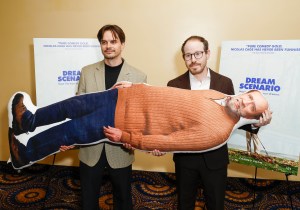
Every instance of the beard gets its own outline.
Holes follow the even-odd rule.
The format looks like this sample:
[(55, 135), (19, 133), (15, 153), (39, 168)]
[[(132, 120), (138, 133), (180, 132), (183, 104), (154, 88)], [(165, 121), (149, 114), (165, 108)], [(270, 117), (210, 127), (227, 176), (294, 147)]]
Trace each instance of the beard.
[(104, 52), (103, 55), (105, 59), (113, 59), (119, 56), (120, 55), (114, 52), (116, 51), (113, 51), (113, 53), (108, 54)]
[(199, 68), (191, 67), (189, 68), (190, 72), (194, 75), (197, 75), (203, 73), (205, 69), (206, 68)]
[(203, 73), (206, 67), (206, 62), (205, 64), (199, 63), (195, 62), (197, 63), (191, 63), (188, 67), (189, 71), (194, 75), (197, 75)]
[(240, 107), (236, 107), (236, 99), (230, 96), (226, 99), (225, 104), (226, 102), (226, 107), (233, 113), (236, 115), (237, 115), (241, 116), (241, 112)]
[(225, 109), (228, 114), (234, 118), (237, 119), (241, 116), (240, 113), (240, 112), (241, 111), (237, 110), (231, 97), (228, 97), (225, 101)]
[[(117, 50), (112, 48), (109, 48), (104, 51), (102, 51), (102, 53), (105, 59), (109, 59), (111, 60), (117, 58), (119, 55), (120, 57), (121, 52)], [(110, 53), (107, 53), (108, 52)]]
[(116, 55), (105, 55), (104, 53), (104, 58), (107, 59), (114, 59), (118, 56)]

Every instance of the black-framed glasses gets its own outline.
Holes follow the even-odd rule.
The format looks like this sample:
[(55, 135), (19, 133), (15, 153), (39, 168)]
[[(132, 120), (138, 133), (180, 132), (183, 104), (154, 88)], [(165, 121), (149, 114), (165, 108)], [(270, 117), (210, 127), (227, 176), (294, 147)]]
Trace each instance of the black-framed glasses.
[(191, 54), (189, 53), (183, 55), (184, 59), (184, 60), (188, 61), (192, 59), (192, 55), (193, 57), (194, 55), (195, 59), (199, 59), (202, 58), (204, 51), (198, 51), (196, 52)]

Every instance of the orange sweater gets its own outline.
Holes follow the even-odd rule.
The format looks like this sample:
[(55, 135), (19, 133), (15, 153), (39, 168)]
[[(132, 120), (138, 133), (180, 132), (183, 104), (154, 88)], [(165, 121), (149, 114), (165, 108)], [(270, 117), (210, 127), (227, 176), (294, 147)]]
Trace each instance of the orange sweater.
[(116, 107), (115, 120), (115, 127), (123, 131), (121, 139), (122, 143), (128, 143), (138, 149), (150, 151), (157, 149), (161, 151), (173, 152), (180, 151), (202, 151), (217, 147), (228, 139), (234, 126), (238, 120), (230, 118), (223, 107), (211, 99), (219, 99), (226, 96), (219, 92), (211, 90), (187, 90), (169, 87), (157, 87), (140, 84), (136, 84), (128, 88), (118, 90), (118, 99)]

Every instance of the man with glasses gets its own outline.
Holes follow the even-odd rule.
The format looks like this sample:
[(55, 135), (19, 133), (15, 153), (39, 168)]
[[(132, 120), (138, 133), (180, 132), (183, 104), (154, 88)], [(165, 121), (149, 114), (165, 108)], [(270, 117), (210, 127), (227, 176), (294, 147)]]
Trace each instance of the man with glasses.
[[(225, 145), (220, 148), (210, 152), (192, 154), (190, 153), (186, 153), (174, 154), (173, 159), (175, 163), (176, 182), (178, 195), (178, 207), (182, 210), (192, 210), (195, 208), (195, 204), (197, 193), (197, 188), (199, 183), (203, 186), (206, 206), (210, 210), (224, 210), (224, 203), (227, 174), (227, 166), (229, 161), (227, 145)], [(192, 36), (185, 40), (181, 48), (184, 61), (188, 71), (176, 78), (168, 82), (168, 86), (186, 89), (197, 90), (213, 89), (229, 95), (234, 95), (234, 90), (232, 80), (211, 70), (207, 66), (207, 62), (210, 56), (210, 52), (207, 40), (205, 38), (198, 36)], [(259, 127), (270, 123), (272, 116), (270, 111), (266, 110), (258, 123), (252, 126)], [(251, 131), (251, 125), (242, 129)], [(259, 131), (256, 128), (254, 132)]]

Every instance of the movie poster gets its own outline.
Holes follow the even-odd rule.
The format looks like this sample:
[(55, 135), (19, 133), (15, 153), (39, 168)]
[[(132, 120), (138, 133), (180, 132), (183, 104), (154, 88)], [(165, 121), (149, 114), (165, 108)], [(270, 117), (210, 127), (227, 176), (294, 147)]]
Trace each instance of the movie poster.
[(272, 123), (259, 129), (258, 135), (252, 135), (241, 130), (235, 131), (228, 143), (230, 154), (230, 160), (235, 162), (281, 172), (287, 174), (291, 174), (296, 175), (298, 171), (300, 144), (300, 110), (299, 112), (300, 102), (299, 98), (300, 92), (300, 40), (269, 40), (265, 41), (226, 41), (222, 43), (221, 59), (220, 64), (220, 73), (232, 79), (236, 95), (252, 89), (260, 90), (267, 98), (270, 103), (270, 108), (273, 112)]
[(70, 97), (76, 94), (78, 84), (80, 76), (81, 68), (87, 65), (98, 62), (104, 58), (101, 52), (99, 42), (97, 39), (76, 38), (34, 38), (34, 51), (35, 71), (36, 87), (37, 105), (41, 107)]

